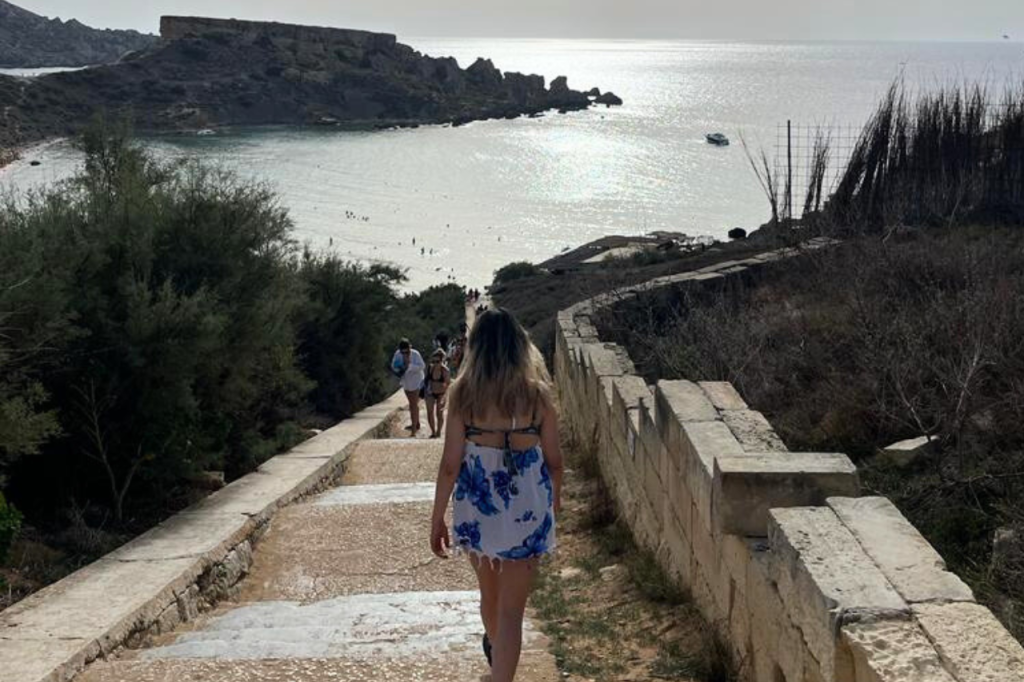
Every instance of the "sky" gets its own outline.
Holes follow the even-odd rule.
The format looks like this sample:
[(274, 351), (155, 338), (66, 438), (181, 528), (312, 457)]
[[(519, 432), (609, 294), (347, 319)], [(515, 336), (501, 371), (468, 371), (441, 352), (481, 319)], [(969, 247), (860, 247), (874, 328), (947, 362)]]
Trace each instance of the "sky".
[(770, 40), (1001, 40), (1004, 33), (1016, 40), (1024, 40), (1024, 0), (734, 0), (518, 0), (509, 3), (492, 0), (222, 0), (148, 0), (12, 0), (28, 10), (51, 17), (74, 18), (96, 27), (131, 28), (156, 33), (160, 14), (216, 16), (345, 27), (396, 33), (401, 37), (468, 37), (618, 38), (623, 39), (668, 38)]

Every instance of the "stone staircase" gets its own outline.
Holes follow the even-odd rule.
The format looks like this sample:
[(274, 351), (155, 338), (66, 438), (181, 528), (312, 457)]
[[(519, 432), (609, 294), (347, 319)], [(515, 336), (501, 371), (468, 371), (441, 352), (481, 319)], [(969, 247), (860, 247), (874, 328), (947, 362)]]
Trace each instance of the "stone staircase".
[[(279, 511), (256, 547), (252, 568), (233, 599), (197, 619), (155, 639), (148, 648), (123, 650), (118, 656), (91, 664), (77, 679), (86, 682), (250, 682), (396, 680), (464, 681), (486, 679), (487, 667), (480, 650), (481, 633), (475, 578), (465, 559), (441, 560), (432, 555), (427, 544), (434, 480), (443, 447), (440, 440), (404, 439), (360, 441), (350, 456), (341, 485)], [(544, 637), (528, 623), (518, 681), (553, 682), (560, 678)]]

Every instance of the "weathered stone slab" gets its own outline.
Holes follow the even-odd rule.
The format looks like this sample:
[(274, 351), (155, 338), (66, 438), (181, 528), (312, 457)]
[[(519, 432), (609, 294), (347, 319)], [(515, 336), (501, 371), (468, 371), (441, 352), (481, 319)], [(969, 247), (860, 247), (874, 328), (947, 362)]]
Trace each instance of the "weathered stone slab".
[(927, 541), (887, 498), (880, 497), (830, 498), (827, 503), (857, 538), (863, 548), (904, 599), (910, 603), (960, 601), (974, 601), (973, 592), (957, 576), (947, 571), (944, 560)]
[(822, 505), (829, 496), (855, 496), (859, 494), (859, 479), (855, 465), (845, 455), (834, 453), (792, 453), (780, 458), (776, 453), (745, 453), (741, 456), (718, 457), (715, 462), (712, 498), (712, 522), (721, 533), (751, 536), (765, 536), (770, 509)]
[(910, 620), (909, 608), (860, 546), (856, 539), (829, 507), (805, 507), (801, 508), (771, 510), (768, 530), (772, 561), (769, 569), (793, 623), (801, 630), (809, 651), (819, 663), (825, 679), (833, 679), (836, 665), (836, 639), (841, 627), (852, 622), (882, 620)]
[(583, 346), (586, 365), (594, 374), (600, 377), (607, 376), (620, 376), (624, 374), (624, 371), (615, 352), (607, 348), (602, 344), (594, 344), (590, 343)]
[(728, 410), (746, 410), (748, 406), (730, 382), (717, 382), (703, 381), (698, 384), (712, 403), (714, 407), (721, 411)]
[(718, 458), (731, 458), (745, 456), (742, 448), (726, 425), (722, 421), (690, 422), (682, 424), (682, 450), (679, 454), (668, 448), (669, 460), (674, 462), (683, 474), (690, 489), (698, 518), (709, 532), (712, 528), (712, 505), (715, 463)]
[(683, 380), (663, 380), (658, 382), (655, 394), (659, 422), (668, 422), (673, 415), (678, 423), (697, 421), (711, 421), (719, 419), (719, 414), (702, 389), (695, 383)]
[(955, 682), (943, 666), (934, 648), (916, 623), (912, 621), (891, 621), (854, 622), (843, 627), (841, 636), (852, 654), (856, 682)]
[(787, 452), (788, 449), (765, 417), (761, 412), (745, 409), (722, 411), (722, 418), (741, 444), (744, 450), (750, 452)]
[(951, 603), (947, 604), (918, 604), (913, 606), (913, 613), (925, 633), (935, 648), (946, 667), (959, 682), (1024, 682), (1024, 649), (983, 605), (969, 603)]
[(39, 657), (55, 665), (70, 656), (61, 646), (50, 652), (44, 643), (62, 640), (98, 643), (99, 649), (105, 652), (113, 649), (139, 626), (154, 622), (165, 607), (175, 601), (175, 595), (184, 591), (201, 574), (202, 562), (192, 557), (155, 561), (123, 561), (101, 559), (17, 603), (0, 613), (0, 632), (4, 638), (31, 643)]
[(122, 561), (156, 560), (201, 557), (211, 554), (224, 554), (247, 537), (255, 529), (256, 523), (247, 516), (238, 513), (202, 512), (185, 511), (171, 517), (154, 528), (107, 555), (107, 559)]
[(899, 441), (881, 449), (880, 454), (883, 458), (896, 465), (902, 467), (908, 466), (916, 461), (919, 457), (928, 452), (933, 448), (934, 441), (926, 435), (916, 438)]
[(0, 638), (0, 678), (5, 682), (63, 682), (71, 676), (63, 671), (77, 671), (101, 654), (98, 643), (81, 639), (71, 639), (49, 636), (39, 640), (23, 639), (6, 639), (8, 633), (4, 633), (4, 638)]
[[(640, 431), (640, 411), (642, 402), (652, 400), (653, 397), (642, 378), (634, 375), (613, 378), (613, 385), (614, 396), (612, 413), (613, 425), (613, 431), (621, 432), (623, 439), (628, 441), (630, 437), (628, 431), (631, 423), (634, 435)], [(636, 442), (634, 438), (632, 452), (628, 454), (634, 454)]]

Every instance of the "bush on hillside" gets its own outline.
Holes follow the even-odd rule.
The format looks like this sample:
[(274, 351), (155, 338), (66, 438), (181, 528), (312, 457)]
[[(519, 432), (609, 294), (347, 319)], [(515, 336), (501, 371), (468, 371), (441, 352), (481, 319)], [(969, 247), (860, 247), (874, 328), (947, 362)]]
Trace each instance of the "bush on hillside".
[[(400, 296), (395, 289), (404, 276), (394, 268), (362, 267), (328, 256), (304, 256), (294, 239), (291, 219), (268, 188), (195, 163), (159, 163), (134, 144), (124, 129), (99, 126), (82, 140), (87, 162), (80, 176), (55, 188), (9, 202), (0, 216), (0, 369), (0, 473), (8, 472), (6, 491), (35, 524), (59, 521), (61, 509), (72, 501), (87, 507), (101, 501), (119, 526), (135, 518), (158, 519), (186, 499), (190, 481), (203, 470), (222, 470), (233, 479), (304, 437), (303, 423), (315, 412), (332, 419), (342, 418), (384, 396), (388, 386), (384, 372), (393, 339), (408, 332), (394, 323), (412, 325), (434, 294)], [(445, 307), (428, 324), (456, 325), (462, 314), (461, 303), (457, 312)], [(407, 310), (400, 321), (389, 316), (392, 309)]]
[(5, 563), (11, 547), (21, 528), (22, 518), (21, 514), (12, 506), (8, 504), (2, 493), (0, 493), (0, 566)]
[(495, 285), (505, 284), (513, 281), (542, 274), (543, 271), (537, 265), (524, 261), (520, 261), (507, 264), (496, 271), (494, 275), (493, 281)]

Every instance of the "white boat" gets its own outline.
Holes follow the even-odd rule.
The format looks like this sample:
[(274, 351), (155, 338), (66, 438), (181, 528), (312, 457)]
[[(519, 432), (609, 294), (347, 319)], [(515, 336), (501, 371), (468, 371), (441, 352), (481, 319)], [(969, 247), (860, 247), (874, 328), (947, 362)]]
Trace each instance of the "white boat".
[(212, 129), (203, 129), (196, 132), (196, 136), (211, 136), (216, 134), (216, 131)]
[(706, 135), (706, 139), (708, 143), (713, 144), (719, 146), (728, 146), (730, 142), (726, 135), (722, 133), (711, 133)]

